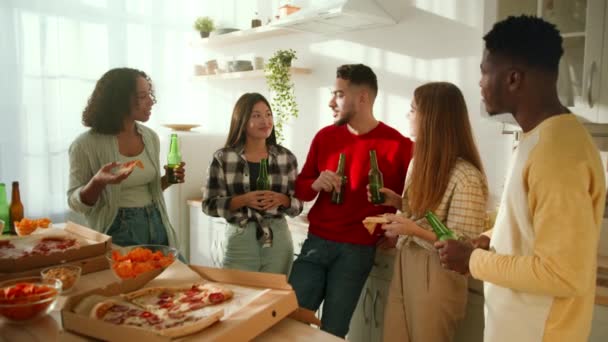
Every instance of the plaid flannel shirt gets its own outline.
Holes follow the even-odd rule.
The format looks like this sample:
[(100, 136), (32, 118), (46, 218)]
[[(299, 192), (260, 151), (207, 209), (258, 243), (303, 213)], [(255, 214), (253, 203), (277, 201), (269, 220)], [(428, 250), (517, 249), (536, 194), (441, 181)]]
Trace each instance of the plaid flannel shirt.
[[(438, 207), (433, 210), (436, 215), (448, 228), (461, 235), (468, 238), (475, 238), (485, 231), (486, 213), (486, 208), (488, 196), (488, 190), (485, 178), (481, 172), (471, 164), (459, 157), (452, 170), (447, 188)], [(410, 212), (407, 189), (411, 181), (410, 174), (408, 170), (402, 204), (402, 214), (416, 222), (417, 225), (426, 229), (432, 230), (426, 219), (422, 217), (417, 217)], [(398, 246), (402, 246), (407, 241), (413, 241), (423, 247), (435, 251), (433, 245), (418, 237), (400, 236)], [(414, 167), (410, 164), (410, 170)]]
[(290, 198), (291, 203), (289, 208), (280, 207), (262, 212), (248, 207), (242, 207), (235, 211), (229, 210), (232, 197), (250, 192), (249, 167), (244, 152), (244, 146), (220, 149), (214, 155), (208, 170), (208, 176), (206, 184), (202, 189), (203, 193), (202, 209), (207, 215), (225, 218), (229, 223), (244, 227), (250, 221), (256, 221), (258, 228), (269, 228), (268, 219), (277, 218), (287, 215), (294, 217), (300, 214), (303, 208), (303, 203), (294, 196), (295, 190), (295, 181), (298, 169), (296, 157), (287, 149), (278, 145), (269, 145), (268, 150), (268, 171), (271, 181), (271, 191), (285, 194)]

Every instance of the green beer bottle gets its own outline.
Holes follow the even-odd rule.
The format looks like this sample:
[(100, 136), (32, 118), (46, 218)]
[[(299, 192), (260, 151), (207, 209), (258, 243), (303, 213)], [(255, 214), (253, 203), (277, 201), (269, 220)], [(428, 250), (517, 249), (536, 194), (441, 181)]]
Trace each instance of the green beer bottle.
[(371, 194), (371, 202), (374, 204), (382, 204), (384, 201), (384, 194), (379, 191), (384, 186), (383, 181), (383, 176), (381, 172), (378, 167), (376, 154), (376, 150), (369, 150), (370, 158), (370, 170), (368, 175), (369, 177), (369, 190)]
[(10, 222), (9, 205), (7, 200), (6, 191), (6, 187), (4, 183), (0, 183), (0, 220), (4, 221), (4, 228), (1, 233), (4, 234), (10, 234)]
[(256, 181), (256, 190), (270, 190), (271, 186), (270, 182), (270, 178), (268, 172), (268, 159), (262, 159), (260, 162), (260, 168), (258, 177)]
[(443, 241), (451, 239), (458, 240), (458, 237), (456, 233), (445, 226), (439, 219), (432, 211), (427, 211), (425, 217), (430, 225), (434, 233), (436, 234), (439, 241)]
[(340, 152), (338, 167), (336, 173), (341, 179), (341, 183), (339, 191), (333, 190), (332, 193), (331, 202), (334, 204), (342, 204), (344, 197), (344, 192), (346, 180), (346, 176), (344, 174), (345, 170), (345, 154)]
[(168, 183), (173, 184), (179, 183), (179, 181), (175, 175), (174, 170), (179, 167), (182, 161), (182, 157), (179, 148), (178, 142), (178, 138), (177, 134), (173, 133), (172, 132), (171, 136), (169, 152), (167, 159), (168, 168), (167, 169), (167, 177)]

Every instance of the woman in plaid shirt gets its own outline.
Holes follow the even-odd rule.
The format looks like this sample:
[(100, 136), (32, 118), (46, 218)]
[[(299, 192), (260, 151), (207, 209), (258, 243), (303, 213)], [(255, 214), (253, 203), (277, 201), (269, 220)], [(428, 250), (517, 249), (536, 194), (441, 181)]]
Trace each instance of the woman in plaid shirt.
[[(268, 102), (263, 96), (257, 93), (246, 93), (239, 98), (234, 108), (228, 137), (224, 148), (216, 151), (209, 168), (207, 181), (203, 189), (202, 209), (207, 215), (225, 218), (228, 223), (226, 234), (227, 243), (223, 263), (224, 267), (251, 271), (289, 274), (293, 260), (293, 242), (284, 215), (294, 216), (300, 215), (303, 207), (301, 201), (294, 197), (294, 187), (298, 169), (296, 157), (287, 149), (277, 144), (273, 122), (273, 115)], [(262, 159), (267, 159), (271, 190), (257, 190), (256, 185)]]
[(443, 82), (435, 82), (420, 86), (415, 91), (409, 115), (411, 133), (416, 139), (413, 159), (406, 178), (403, 197), (388, 189), (381, 190), (385, 195), (385, 204), (400, 209), (402, 214), (386, 214), (391, 223), (382, 226), (387, 236), (399, 236), (399, 249), (386, 307), (384, 327), (384, 341), (410, 341), (414, 342), (435, 341), (452, 341), (458, 323), (465, 315), (468, 290), (467, 277), (443, 268), (433, 244), (437, 239), (424, 218), (425, 211), (432, 210), (452, 230), (463, 236), (474, 238), (484, 231), (485, 212), (488, 193), (486, 181), (478, 150), (474, 141), (463, 95), (454, 84)]

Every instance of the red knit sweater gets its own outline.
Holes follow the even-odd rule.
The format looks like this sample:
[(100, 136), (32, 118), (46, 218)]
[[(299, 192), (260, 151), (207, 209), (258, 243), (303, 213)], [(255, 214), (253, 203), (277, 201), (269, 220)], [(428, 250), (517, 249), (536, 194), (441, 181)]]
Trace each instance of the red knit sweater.
[[(368, 174), (370, 167), (369, 150), (376, 149), (379, 169), (383, 172), (384, 186), (401, 195), (406, 174), (413, 152), (413, 142), (394, 129), (380, 122), (378, 126), (368, 133), (361, 135), (351, 134), (346, 125), (338, 126), (332, 125), (324, 128), (317, 133), (313, 140), (304, 166), (296, 181), (296, 196), (305, 201), (311, 201), (319, 195), (308, 215), (310, 233), (328, 240), (365, 245), (375, 245), (381, 233), (378, 229), (372, 237), (364, 227), (362, 221), (365, 217), (390, 212), (395, 212), (395, 208), (373, 205), (367, 199)], [(323, 191), (317, 193), (310, 187), (322, 171), (327, 170), (336, 171), (340, 153), (345, 153), (345, 173), (347, 177), (343, 203), (339, 205), (331, 204), (331, 193)]]

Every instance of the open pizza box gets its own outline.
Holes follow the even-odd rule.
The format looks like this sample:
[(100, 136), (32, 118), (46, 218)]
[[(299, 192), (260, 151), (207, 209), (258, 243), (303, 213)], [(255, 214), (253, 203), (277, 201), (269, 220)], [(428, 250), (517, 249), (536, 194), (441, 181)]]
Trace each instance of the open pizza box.
[[(138, 340), (147, 342), (166, 341), (247, 341), (253, 339), (298, 309), (295, 294), (284, 275), (212, 268), (188, 265), (176, 261), (156, 278), (157, 272), (147, 272), (133, 279), (113, 284), (71, 297), (67, 300), (61, 312), (64, 329), (74, 333), (111, 341), (121, 341)], [(195, 333), (177, 338), (162, 336), (153, 331), (113, 324), (92, 318), (88, 315), (89, 309), (85, 304), (90, 298), (113, 297), (147, 287), (183, 287), (202, 282), (213, 282), (234, 292), (234, 297), (224, 303), (209, 307), (209, 318), (216, 322)]]
[(97, 271), (108, 267), (107, 260), (104, 264), (101, 259), (105, 259), (105, 253), (111, 249), (111, 237), (75, 223), (71, 222), (67, 222), (64, 228), (49, 228), (45, 230), (38, 229), (36, 234), (23, 237), (16, 237), (9, 239), (13, 245), (26, 245), (36, 243), (41, 237), (48, 236), (59, 236), (71, 238), (75, 238), (79, 244), (78, 248), (70, 249), (60, 252), (55, 252), (48, 255), (34, 255), (15, 258), (0, 258), (0, 278), (6, 279), (15, 278), (22, 275), (27, 276), (24, 272), (31, 271), (39, 272), (40, 269), (50, 266), (79, 260), (88, 263), (88, 267), (83, 268), (83, 273)]
[[(86, 274), (101, 271), (109, 268), (109, 263), (105, 255), (102, 255), (94, 257), (69, 261), (61, 264), (66, 264), (73, 265), (81, 267), (81, 274)], [(44, 266), (36, 268), (21, 272), (0, 273), (0, 281), (8, 280), (26, 277), (39, 276), (42, 270), (51, 266)]]

